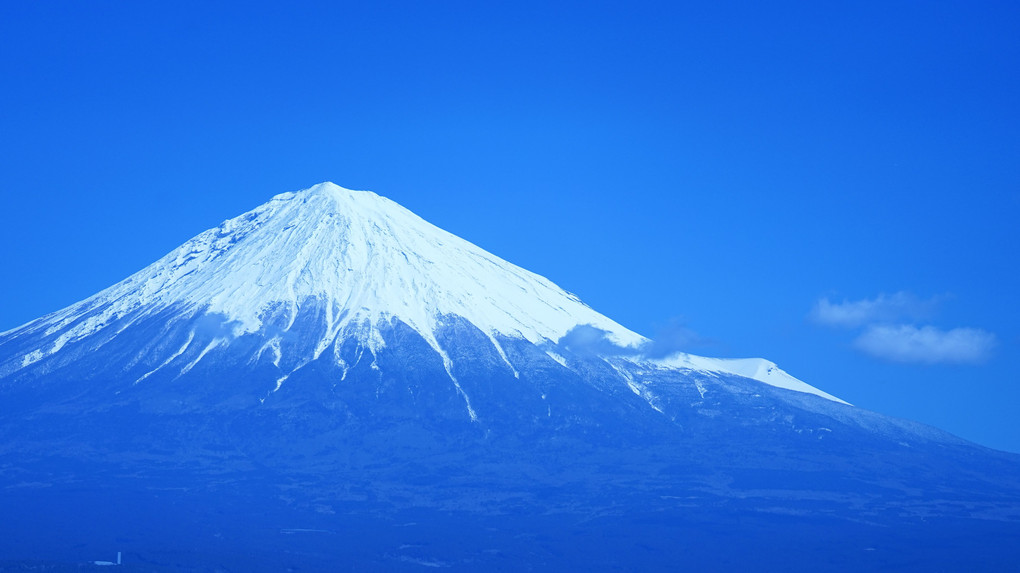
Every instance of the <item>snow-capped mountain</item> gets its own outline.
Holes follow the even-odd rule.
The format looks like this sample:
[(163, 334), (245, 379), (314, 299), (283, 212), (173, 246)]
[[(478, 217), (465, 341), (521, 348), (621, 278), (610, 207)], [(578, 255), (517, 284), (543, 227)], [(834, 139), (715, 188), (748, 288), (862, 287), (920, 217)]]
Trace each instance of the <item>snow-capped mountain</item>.
[(82, 547), (102, 556), (124, 549), (124, 563), (143, 563), (141, 570), (336, 571), (340, 562), (355, 570), (679, 570), (932, 570), (954, 562), (959, 570), (991, 569), (1020, 560), (1020, 459), (968, 443), (937, 429), (857, 408), (788, 374), (770, 361), (645, 353), (651, 342), (592, 309), (548, 280), (509, 263), (424, 221), (386, 198), (325, 183), (284, 195), (200, 234), (136, 274), (77, 304), (0, 334), (0, 529), (0, 569), (17, 556), (16, 571), (42, 560), (82, 561)]
[[(52, 347), (25, 359), (29, 363), (57, 351), (68, 342), (88, 336), (121, 319), (146, 316), (174, 306), (186, 313), (221, 314), (235, 335), (267, 331), (264, 321), (287, 320), (284, 332), (294, 324), (299, 308), (313, 300), (322, 307), (324, 332), (314, 350), (317, 355), (344, 336), (354, 335), (374, 350), (380, 341), (372, 326), (393, 319), (403, 321), (440, 351), (435, 341), (436, 324), (444, 314), (461, 316), (486, 333), (521, 337), (532, 342), (556, 340), (576, 324), (590, 324), (607, 331), (617, 344), (638, 345), (642, 338), (587, 307), (575, 297), (545, 279), (509, 263), (425, 221), (392, 201), (367, 191), (351, 191), (327, 182), (303, 191), (278, 195), (266, 204), (196, 236), (144, 270), (86, 300), (39, 322), (48, 334), (60, 332)], [(352, 324), (367, 330), (350, 333)]]
[[(600, 314), (548, 280), (501, 259), (460, 238), (433, 226), (399, 205), (372, 192), (348, 190), (327, 182), (302, 191), (278, 195), (267, 203), (196, 236), (151, 265), (119, 283), (79, 303), (0, 335), (0, 348), (18, 348), (22, 351), (0, 357), (0, 376), (9, 376), (41, 362), (43, 373), (78, 357), (81, 349), (98, 350), (133, 325), (158, 317), (172, 326), (190, 324), (179, 345), (143, 349), (132, 361), (149, 367), (132, 382), (138, 383), (163, 370), (183, 375), (216, 350), (226, 351), (237, 338), (265, 340), (243, 357), (255, 362), (267, 355), (280, 370), (277, 389), (293, 371), (327, 354), (342, 367), (345, 363), (338, 349), (351, 341), (374, 356), (385, 344), (381, 329), (399, 321), (422, 337), (441, 359), (454, 383), (450, 356), (436, 338), (440, 325), (451, 317), (462, 319), (486, 335), (503, 362), (517, 372), (498, 339), (504, 337), (552, 347), (574, 327), (594, 328), (634, 364), (739, 375), (775, 386), (842, 401), (798, 380), (762, 359), (720, 360), (679, 353), (666, 359), (642, 359), (639, 353), (648, 340)], [(303, 332), (298, 345), (284, 343), (293, 331)], [(66, 346), (80, 351), (62, 353)]]

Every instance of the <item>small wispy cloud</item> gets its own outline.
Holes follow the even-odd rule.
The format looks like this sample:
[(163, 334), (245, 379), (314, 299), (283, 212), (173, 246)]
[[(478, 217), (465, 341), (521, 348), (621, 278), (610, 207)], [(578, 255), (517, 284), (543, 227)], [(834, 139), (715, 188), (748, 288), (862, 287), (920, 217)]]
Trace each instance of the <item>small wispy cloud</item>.
[(902, 291), (889, 295), (881, 294), (874, 298), (851, 301), (833, 302), (827, 297), (819, 299), (810, 313), (810, 317), (814, 322), (829, 326), (852, 328), (874, 323), (898, 321), (903, 319), (916, 320), (928, 318), (934, 313), (943, 297), (935, 297), (928, 299), (921, 299), (911, 293)]
[(892, 362), (922, 364), (981, 364), (990, 359), (997, 341), (994, 333), (978, 328), (965, 327), (945, 329), (925, 323), (936, 314), (941, 303), (946, 300), (948, 296), (939, 296), (923, 299), (909, 292), (901, 291), (893, 294), (881, 294), (873, 298), (835, 302), (826, 297), (817, 300), (809, 316), (812, 321), (820, 325), (853, 329), (859, 332), (852, 344), (856, 349), (872, 357)]
[(693, 345), (703, 345), (711, 343), (686, 326), (681, 319), (672, 319), (656, 330), (655, 337), (636, 347), (622, 346), (612, 341), (609, 332), (589, 324), (576, 325), (559, 339), (558, 343), (571, 352), (584, 355), (609, 356), (629, 356), (641, 354), (650, 358), (660, 358), (686, 350)]
[(685, 325), (681, 318), (672, 318), (663, 325), (657, 328), (651, 340), (641, 348), (643, 354), (651, 358), (662, 358), (678, 352), (689, 351), (692, 346), (704, 346), (712, 342), (704, 338), (696, 332)]
[(579, 324), (572, 328), (559, 339), (558, 344), (575, 353), (585, 355), (610, 356), (632, 355), (637, 353), (637, 349), (621, 346), (611, 340), (609, 332), (589, 324)]
[(867, 328), (854, 342), (854, 346), (859, 350), (874, 357), (895, 362), (933, 364), (943, 363), (954, 364), (979, 364), (988, 360), (996, 343), (996, 336), (992, 333), (978, 328), (956, 328), (949, 330), (944, 330), (931, 326), (920, 327), (909, 325), (875, 325)]

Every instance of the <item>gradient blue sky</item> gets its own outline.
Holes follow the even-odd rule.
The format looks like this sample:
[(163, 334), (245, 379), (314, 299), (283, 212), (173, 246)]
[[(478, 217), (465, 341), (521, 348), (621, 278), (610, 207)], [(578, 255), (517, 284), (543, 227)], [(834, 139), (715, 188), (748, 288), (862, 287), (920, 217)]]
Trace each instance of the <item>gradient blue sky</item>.
[(0, 331), (73, 303), (133, 273), (197, 233), (282, 193), (326, 180), (390, 197), (428, 220), (573, 291), (593, 307), (646, 336), (684, 324), (688, 350), (713, 356), (766, 356), (797, 377), (865, 408), (930, 423), (985, 445), (1020, 452), (1020, 327), (1020, 230), (1020, 5), (1014, 2), (685, 2), (569, 3), (386, 2), (282, 3), (6, 2), (0, 10), (0, 270)]

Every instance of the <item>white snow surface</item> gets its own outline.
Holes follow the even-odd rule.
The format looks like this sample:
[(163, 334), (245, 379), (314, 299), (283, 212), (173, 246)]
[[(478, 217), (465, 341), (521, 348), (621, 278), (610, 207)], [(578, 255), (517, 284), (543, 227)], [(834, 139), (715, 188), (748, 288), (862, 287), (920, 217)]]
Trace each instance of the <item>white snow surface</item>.
[[(277, 195), (261, 206), (198, 235), (143, 270), (81, 302), (0, 335), (43, 334), (46, 344), (20, 357), (23, 368), (57, 352), (67, 344), (94, 335), (119, 321), (118, 332), (137, 320), (173, 308), (189, 316), (216, 313), (233, 332), (214, 339), (181, 371), (185, 373), (215, 347), (229, 345), (229, 336), (260, 332), (271, 311), (278, 317), (282, 308), (292, 327), (302, 305), (313, 304), (324, 310), (325, 334), (301, 361), (306, 364), (338, 341), (351, 336), (374, 353), (384, 344), (379, 327), (397, 318), (419, 333), (443, 358), (448, 373), (460, 392), (447, 356), (435, 336), (444, 315), (459, 315), (487, 334), (514, 376), (519, 375), (494, 336), (521, 337), (533, 343), (555, 342), (577, 325), (590, 325), (605, 332), (610, 341), (623, 349), (624, 359), (648, 367), (731, 373), (780, 387), (846, 403), (791, 376), (767, 360), (710, 358), (681, 353), (662, 359), (637, 358), (648, 340), (597, 312), (545, 278), (517, 266), (431, 224), (396, 203), (372, 192), (348, 190), (327, 181), (305, 190)], [(267, 334), (268, 341), (259, 352), (271, 351), (275, 366), (281, 362), (279, 333)], [(195, 337), (192, 331), (185, 345), (135, 382), (140, 382), (181, 356)], [(566, 358), (547, 350), (549, 356), (566, 367)]]
[(815, 395), (837, 402), (849, 405), (850, 404), (792, 376), (778, 367), (775, 363), (761, 358), (730, 359), (705, 357), (683, 353), (676, 353), (665, 358), (657, 359), (644, 359), (639, 362), (645, 366), (675, 369), (687, 369), (710, 373), (714, 372), (737, 375), (756, 380), (772, 386)]
[(557, 340), (576, 325), (589, 324), (608, 332), (609, 339), (622, 346), (635, 347), (647, 340), (590, 308), (577, 298), (546, 279), (499, 258), (474, 245), (431, 224), (391, 200), (367, 191), (352, 191), (328, 182), (300, 191), (281, 194), (261, 206), (202, 233), (138, 273), (88, 299), (21, 327), (30, 331), (64, 332), (41, 353), (49, 356), (67, 343), (93, 334), (125, 316), (132, 320), (173, 307), (223, 315), (236, 336), (260, 331), (269, 308), (288, 309), (292, 323), (302, 305), (313, 302), (325, 308), (326, 333), (315, 352), (320, 352), (341, 335), (356, 336), (374, 350), (383, 343), (374, 326), (397, 318), (421, 334), (438, 351), (435, 332), (443, 314), (459, 315), (487, 334), (524, 338), (534, 343)]

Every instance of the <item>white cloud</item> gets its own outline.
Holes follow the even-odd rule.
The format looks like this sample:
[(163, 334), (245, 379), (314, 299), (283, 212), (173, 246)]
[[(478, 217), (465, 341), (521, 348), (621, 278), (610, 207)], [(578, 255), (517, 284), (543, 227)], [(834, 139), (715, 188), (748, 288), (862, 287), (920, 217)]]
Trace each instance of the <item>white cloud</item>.
[(851, 328), (878, 322), (888, 322), (906, 318), (911, 319), (923, 319), (933, 314), (940, 300), (937, 296), (927, 300), (923, 300), (910, 293), (901, 291), (891, 295), (880, 294), (877, 298), (835, 303), (826, 298), (820, 299), (812, 310), (810, 316), (815, 322), (826, 325)]
[(689, 351), (691, 346), (703, 346), (712, 342), (704, 338), (686, 326), (680, 318), (672, 318), (665, 324), (660, 326), (654, 334), (651, 341), (641, 348), (643, 354), (653, 358), (661, 358), (682, 351)]
[(987, 331), (974, 328), (955, 328), (947, 331), (930, 326), (919, 327), (908, 325), (877, 325), (867, 328), (854, 342), (855, 348), (875, 357), (896, 362), (933, 364), (940, 363), (975, 364), (984, 362), (989, 358), (996, 343), (995, 335)]

